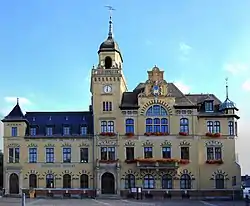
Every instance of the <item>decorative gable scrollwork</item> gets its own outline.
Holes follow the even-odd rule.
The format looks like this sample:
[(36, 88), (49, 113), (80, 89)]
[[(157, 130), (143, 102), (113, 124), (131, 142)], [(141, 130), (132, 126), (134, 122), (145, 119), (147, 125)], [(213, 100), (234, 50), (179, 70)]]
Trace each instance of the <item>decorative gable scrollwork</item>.
[(117, 146), (117, 142), (116, 141), (108, 140), (103, 140), (98, 142), (98, 146)]
[(214, 140), (210, 140), (212, 141), (207, 141), (205, 144), (206, 147), (212, 146), (221, 147), (223, 146), (222, 142)]
[(172, 145), (170, 141), (166, 140), (162, 143), (161, 142), (161, 147), (171, 147)]
[(26, 146), (30, 148), (38, 147), (38, 145), (33, 143), (31, 143)]
[(145, 147), (153, 147), (154, 145), (151, 141), (147, 140), (146, 142), (143, 142), (142, 146)]
[(184, 140), (180, 142), (179, 146), (186, 146), (187, 147), (191, 146), (191, 143), (185, 140)]
[(140, 115), (144, 115), (144, 114), (151, 105), (157, 104), (161, 105), (167, 109), (169, 115), (173, 115), (171, 114), (173, 113), (171, 108), (165, 101), (161, 100), (151, 100), (149, 101), (143, 105), (142, 109), (141, 110)]
[(85, 142), (81, 142), (79, 145), (79, 147), (89, 147), (89, 144)]
[(138, 172), (132, 171), (130, 168), (128, 171), (123, 174), (121, 179), (124, 180), (125, 180), (126, 176), (130, 174), (134, 175), (136, 179), (136, 180), (140, 180), (140, 176)]
[(134, 142), (130, 140), (129, 140), (125, 142), (124, 146), (128, 146), (126, 147), (131, 146), (135, 146), (135, 142)]
[(62, 144), (61, 147), (71, 147), (71, 144), (67, 142), (66, 142)]
[(211, 176), (210, 180), (215, 180), (216, 179), (216, 175), (221, 174), (219, 175), (223, 175), (225, 180), (229, 180), (229, 177), (227, 176), (229, 176), (225, 171), (221, 170), (215, 170), (217, 171), (213, 172), (212, 177)]
[(19, 148), (20, 146), (20, 145), (16, 143), (12, 143), (8, 145), (8, 148)]
[(48, 143), (43, 146), (45, 147), (55, 147), (55, 145), (56, 144)]
[(195, 180), (195, 178), (193, 174), (192, 175), (192, 171), (191, 173), (188, 169), (183, 169), (183, 171), (180, 171), (179, 174), (176, 175), (176, 179), (179, 180), (181, 179), (182, 175), (185, 175), (186, 174), (190, 176), (191, 180)]

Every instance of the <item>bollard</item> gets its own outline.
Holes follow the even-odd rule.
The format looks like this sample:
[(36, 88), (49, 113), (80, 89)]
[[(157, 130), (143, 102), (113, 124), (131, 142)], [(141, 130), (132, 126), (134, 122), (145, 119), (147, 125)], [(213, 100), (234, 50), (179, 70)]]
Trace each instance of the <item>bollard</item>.
[(25, 193), (22, 193), (22, 206), (26, 206), (26, 198)]

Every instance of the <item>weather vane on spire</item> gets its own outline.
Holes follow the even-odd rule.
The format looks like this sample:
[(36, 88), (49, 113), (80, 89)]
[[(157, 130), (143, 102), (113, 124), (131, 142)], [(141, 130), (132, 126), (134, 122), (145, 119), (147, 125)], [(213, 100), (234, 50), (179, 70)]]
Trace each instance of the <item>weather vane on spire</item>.
[(113, 38), (113, 34), (112, 21), (112, 11), (116, 10), (112, 7), (113, 6), (108, 5), (104, 7), (106, 7), (106, 9), (107, 7), (110, 13), (109, 27), (108, 38), (108, 39), (112, 39)]
[(225, 78), (226, 84), (226, 97), (228, 100), (228, 77)]

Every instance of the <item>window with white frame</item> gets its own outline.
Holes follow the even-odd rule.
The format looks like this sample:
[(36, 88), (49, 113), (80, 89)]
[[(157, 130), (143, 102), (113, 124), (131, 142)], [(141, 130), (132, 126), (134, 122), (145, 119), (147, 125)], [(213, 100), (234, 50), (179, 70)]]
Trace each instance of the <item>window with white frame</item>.
[(114, 132), (114, 121), (101, 121), (101, 132), (105, 132), (103, 133), (108, 132)]
[(209, 146), (207, 148), (207, 160), (221, 160), (222, 158), (222, 149), (221, 147)]

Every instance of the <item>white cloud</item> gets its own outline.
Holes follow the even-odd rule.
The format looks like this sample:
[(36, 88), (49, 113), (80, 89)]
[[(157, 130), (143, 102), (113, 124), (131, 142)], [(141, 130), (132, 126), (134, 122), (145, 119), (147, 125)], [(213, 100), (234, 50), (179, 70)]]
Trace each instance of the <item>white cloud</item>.
[(250, 79), (246, 80), (242, 85), (242, 88), (247, 91), (250, 91)]
[(186, 55), (190, 55), (189, 54), (192, 49), (192, 47), (187, 44), (183, 42), (180, 42), (179, 45), (179, 49), (182, 54), (183, 55), (188, 56)]
[(247, 64), (241, 63), (228, 63), (224, 65), (224, 70), (225, 70), (230, 73), (234, 75), (242, 74), (243, 73), (247, 71), (248, 71), (249, 67)]
[(8, 103), (16, 103), (17, 102), (17, 98), (18, 98), (19, 103), (22, 105), (30, 105), (31, 103), (32, 102), (28, 99), (24, 97), (9, 97), (5, 97), (4, 100)]
[(177, 88), (182, 92), (185, 94), (189, 93), (190, 91), (190, 87), (182, 82), (183, 81), (175, 81), (174, 83)]

